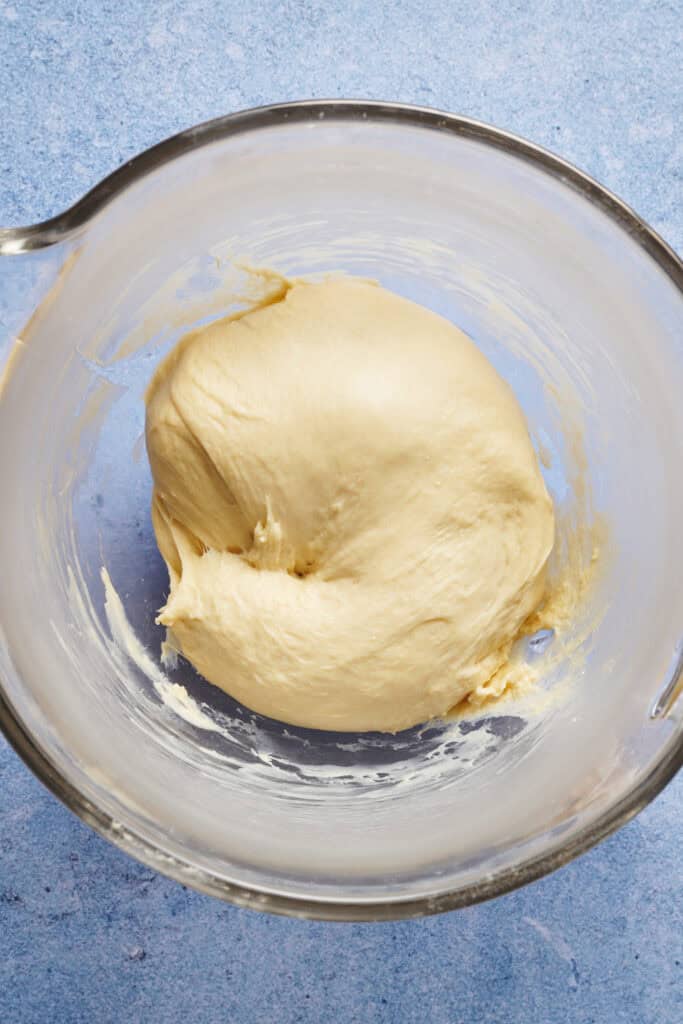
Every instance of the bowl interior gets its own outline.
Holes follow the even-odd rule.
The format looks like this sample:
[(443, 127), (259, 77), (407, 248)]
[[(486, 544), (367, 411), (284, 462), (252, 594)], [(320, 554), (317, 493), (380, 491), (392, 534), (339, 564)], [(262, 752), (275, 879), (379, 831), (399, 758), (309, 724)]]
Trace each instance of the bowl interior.
[[(680, 707), (664, 717), (651, 714), (675, 661), (683, 619), (680, 453), (683, 449), (683, 297), (666, 274), (615, 219), (560, 177), (488, 140), (370, 115), (281, 120), (223, 136), (148, 172), (51, 253), (59, 276), (14, 350), (0, 402), (0, 471), (6, 497), (0, 543), (2, 647), (0, 661), (10, 704), (61, 775), (114, 821), (115, 838), (150, 843), (158, 866), (200, 885), (211, 879), (306, 900), (386, 903), (461, 892), (567, 844), (639, 785), (681, 732)], [(256, 716), (198, 678), (187, 663), (168, 670), (160, 664), (161, 629), (153, 623), (168, 586), (148, 517), (151, 482), (143, 443), (143, 391), (158, 361), (187, 329), (249, 303), (256, 285), (248, 267), (269, 266), (289, 275), (342, 271), (368, 277), (445, 315), (468, 332), (513, 387), (526, 413), (561, 520), (561, 559), (579, 537), (582, 560), (593, 523), (602, 524), (597, 580), (573, 623), (574, 641), (548, 661), (539, 695), (495, 705), (464, 721), (429, 724), (397, 736), (333, 734), (297, 729)], [(532, 644), (520, 656), (539, 658)]]

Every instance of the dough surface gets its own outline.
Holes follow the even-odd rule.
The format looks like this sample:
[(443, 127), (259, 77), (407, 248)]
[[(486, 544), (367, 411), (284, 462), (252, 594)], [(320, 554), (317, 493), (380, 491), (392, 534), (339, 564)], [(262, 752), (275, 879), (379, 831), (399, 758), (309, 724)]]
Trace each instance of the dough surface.
[(546, 563), (554, 541), (554, 515), (522, 413), (512, 392), (473, 343), (447, 320), (376, 285), (351, 277), (284, 285), (278, 300), (240, 317), (214, 323), (183, 338), (157, 370), (147, 392), (146, 442), (155, 485), (152, 512), (157, 541), (170, 573), (170, 594), (157, 620), (170, 628), (177, 647), (205, 678), (253, 710), (291, 724), (339, 731), (396, 731), (444, 714), (474, 691), (481, 692), (507, 659), (512, 641), (543, 595)]

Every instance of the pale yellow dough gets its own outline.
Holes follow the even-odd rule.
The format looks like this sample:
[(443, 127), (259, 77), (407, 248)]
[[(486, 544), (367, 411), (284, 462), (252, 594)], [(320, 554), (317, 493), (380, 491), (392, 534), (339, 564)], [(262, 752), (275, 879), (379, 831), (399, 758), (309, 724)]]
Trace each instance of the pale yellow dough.
[(471, 341), (448, 321), (375, 285), (350, 277), (284, 286), (278, 301), (238, 318), (215, 323), (184, 338), (156, 371), (147, 395), (147, 446), (154, 479), (153, 520), (159, 546), (170, 570), (170, 594), (158, 620), (172, 629), (173, 640), (204, 677), (252, 709), (288, 723), (331, 730), (399, 730), (444, 714), (473, 691), (480, 690), (507, 659), (511, 642), (542, 597), (546, 563), (554, 540), (554, 514), (520, 408), (511, 391)]

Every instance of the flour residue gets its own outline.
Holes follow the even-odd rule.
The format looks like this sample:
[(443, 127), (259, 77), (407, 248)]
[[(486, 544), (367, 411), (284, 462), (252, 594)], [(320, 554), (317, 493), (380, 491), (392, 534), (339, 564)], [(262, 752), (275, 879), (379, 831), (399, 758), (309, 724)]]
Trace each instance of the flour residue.
[(122, 602), (112, 583), (107, 569), (102, 566), (101, 575), (105, 594), (104, 609), (111, 632), (113, 641), (152, 682), (156, 691), (166, 706), (182, 719), (199, 729), (210, 731), (220, 731), (218, 727), (190, 696), (184, 687), (168, 680), (136, 636), (127, 618)]

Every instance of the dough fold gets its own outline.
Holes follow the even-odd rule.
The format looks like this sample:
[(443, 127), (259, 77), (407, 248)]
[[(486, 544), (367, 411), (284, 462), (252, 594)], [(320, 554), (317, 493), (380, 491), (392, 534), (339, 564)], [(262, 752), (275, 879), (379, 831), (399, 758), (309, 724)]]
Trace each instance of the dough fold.
[(182, 339), (157, 370), (147, 392), (146, 442), (154, 481), (152, 517), (159, 548), (169, 568), (170, 594), (157, 620), (171, 629), (178, 647), (204, 677), (252, 709), (291, 724), (338, 731), (397, 731), (443, 714), (486, 683), (508, 659), (510, 646), (543, 595), (546, 564), (554, 541), (554, 515), (522, 413), (513, 394), (473, 343), (446, 319), (374, 285), (351, 277), (316, 283), (293, 282), (280, 301), (198, 330)]

